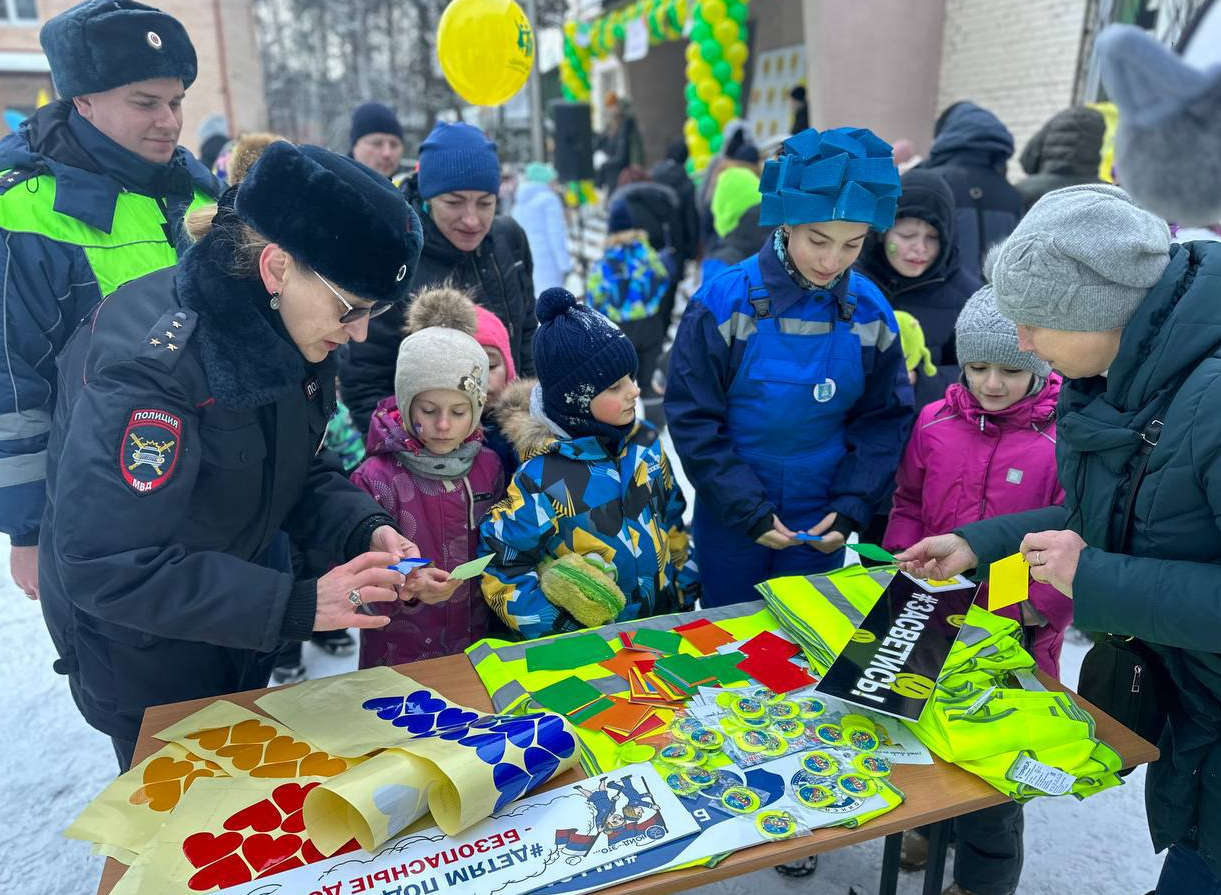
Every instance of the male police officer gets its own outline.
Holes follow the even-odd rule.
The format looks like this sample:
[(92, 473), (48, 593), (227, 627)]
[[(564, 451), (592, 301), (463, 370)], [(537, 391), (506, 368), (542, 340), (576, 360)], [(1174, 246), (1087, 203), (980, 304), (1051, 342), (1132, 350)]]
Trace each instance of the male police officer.
[(43, 107), (0, 144), (0, 278), (0, 529), (11, 537), (11, 571), (16, 584), (32, 599), (38, 598), (37, 561), (39, 527), (45, 501), (46, 446), (56, 394), (56, 357), (81, 319), (122, 283), (174, 264), (188, 243), (181, 222), (189, 208), (212, 201), (219, 188), (210, 173), (177, 142), (182, 126), (182, 99), (198, 73), (195, 49), (181, 23), (165, 13), (132, 0), (87, 0), (48, 20), (40, 38), (60, 99)]

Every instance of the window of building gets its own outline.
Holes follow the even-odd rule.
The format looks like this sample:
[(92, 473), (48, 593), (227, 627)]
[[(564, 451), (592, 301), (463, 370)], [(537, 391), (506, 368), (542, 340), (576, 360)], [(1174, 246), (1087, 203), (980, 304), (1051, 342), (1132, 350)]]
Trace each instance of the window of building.
[(37, 0), (0, 0), (0, 22), (25, 22), (34, 23), (38, 21)]

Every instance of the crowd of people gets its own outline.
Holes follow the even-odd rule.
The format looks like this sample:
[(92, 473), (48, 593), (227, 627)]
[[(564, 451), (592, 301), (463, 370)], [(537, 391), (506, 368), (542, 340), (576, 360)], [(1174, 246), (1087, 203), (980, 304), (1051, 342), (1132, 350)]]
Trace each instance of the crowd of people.
[[(304, 640), (376, 667), (450, 655), (485, 637), (531, 638), (671, 612), (746, 602), (768, 577), (835, 570), (852, 536), (896, 550), (904, 570), (940, 580), (1022, 551), (1034, 577), (1030, 599), (1010, 609), (1040, 670), (1056, 677), (1066, 626), (1145, 637), (1167, 665), (1178, 693), (1147, 788), (1154, 844), (1171, 849), (1157, 892), (1221, 891), (1221, 799), (1214, 789), (1221, 731), (1214, 592), (1221, 553), (1217, 370), (1221, 246), (1173, 243), (1169, 226), (1099, 176), (1104, 119), (1086, 107), (1056, 114), (1020, 154), (1026, 180), (1008, 182), (1014, 137), (994, 113), (966, 101), (944, 110), (925, 160), (863, 128), (810, 129), (804, 91), (794, 90), (794, 133), (778, 145), (758, 147), (744, 122), (731, 122), (707, 171), (692, 179), (681, 138), (648, 170), (626, 99), (613, 99), (606, 148), (607, 239), (577, 299), (555, 169), (540, 160), (527, 166), (510, 214), (501, 213), (502, 165), (495, 143), (470, 123), (438, 122), (404, 167), (405, 133), (391, 108), (367, 102), (353, 111), (346, 155), (264, 134), (206, 141), (211, 170), (178, 144), (184, 99), (198, 68), (185, 28), (165, 12), (116, 0), (88, 0), (49, 20), (41, 32), (58, 96), (0, 144), (3, 283), (0, 485), (14, 581), (40, 605), (77, 705), (88, 722), (111, 737), (120, 767), (128, 767), (145, 707), (301, 679)], [(1023, 864), (1021, 805), (1010, 803), (958, 820), (952, 893), (1010, 895)], [(665, 425), (694, 494), (684, 495), (659, 433)], [(916, 830), (904, 836), (904, 863), (918, 867), (927, 848)], [(453, 568), (489, 556), (482, 579), (451, 580)], [(688, 276), (700, 284), (679, 315), (678, 284)], [(814, 872), (814, 859), (776, 868), (793, 877)], [(405, 573), (398, 564), (425, 556), (431, 564)]]

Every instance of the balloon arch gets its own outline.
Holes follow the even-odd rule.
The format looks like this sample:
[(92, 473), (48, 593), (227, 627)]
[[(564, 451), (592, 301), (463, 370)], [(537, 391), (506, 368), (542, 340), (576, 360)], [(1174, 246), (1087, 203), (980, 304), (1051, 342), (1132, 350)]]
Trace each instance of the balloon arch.
[(591, 61), (611, 55), (624, 40), (628, 21), (643, 19), (647, 22), (650, 45), (681, 39), (689, 11), (692, 19), (686, 50), (686, 117), (684, 133), (689, 152), (688, 168), (693, 172), (703, 170), (720, 147), (724, 125), (741, 114), (741, 95), (747, 57), (747, 0), (639, 0), (591, 22), (568, 21), (564, 27), (564, 59), (561, 65), (561, 83), (564, 97), (571, 101), (588, 102), (591, 90), (589, 72)]

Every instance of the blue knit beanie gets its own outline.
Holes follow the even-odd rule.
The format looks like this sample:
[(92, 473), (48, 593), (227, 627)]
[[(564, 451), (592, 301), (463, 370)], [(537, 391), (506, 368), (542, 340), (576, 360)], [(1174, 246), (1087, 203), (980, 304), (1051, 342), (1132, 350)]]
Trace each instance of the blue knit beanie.
[(572, 436), (595, 435), (621, 440), (632, 427), (616, 427), (594, 420), (590, 403), (600, 393), (625, 376), (634, 376), (638, 368), (638, 357), (633, 344), (622, 331), (601, 313), (585, 305), (579, 305), (571, 293), (561, 288), (550, 288), (543, 292), (535, 305), (539, 323), (533, 342), (535, 371), (540, 383), (544, 409), (548, 417)]
[(171, 15), (133, 0), (86, 0), (47, 20), (40, 31), (40, 42), (50, 65), (54, 87), (62, 99), (102, 92), (131, 83), (158, 78), (179, 78), (185, 89), (190, 87), (197, 75), (196, 52), (183, 25)]
[(635, 225), (631, 209), (627, 201), (622, 198), (612, 200), (607, 220), (607, 234), (613, 234), (633, 229)]
[(349, 153), (359, 139), (369, 134), (378, 133), (395, 135), (401, 142), (404, 138), (402, 127), (395, 113), (390, 107), (378, 102), (367, 102), (357, 107), (352, 113), (349, 138)]
[(462, 122), (452, 123), (438, 122), (420, 148), (419, 161), (418, 187), (421, 198), (429, 199), (447, 192), (470, 190), (494, 194), (499, 193), (500, 177), (500, 164), (495, 145), (478, 128)]

